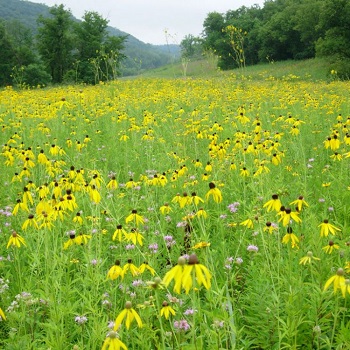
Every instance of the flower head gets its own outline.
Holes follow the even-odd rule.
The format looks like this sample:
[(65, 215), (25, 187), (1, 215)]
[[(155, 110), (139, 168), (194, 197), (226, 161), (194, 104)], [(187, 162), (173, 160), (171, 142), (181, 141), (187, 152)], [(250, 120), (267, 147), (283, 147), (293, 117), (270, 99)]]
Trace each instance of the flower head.
[(168, 318), (169, 320), (170, 314), (174, 316), (175, 315), (175, 311), (165, 300), (162, 304), (162, 308), (160, 312), (160, 316), (164, 316), (167, 320)]
[(19, 248), (22, 245), (26, 246), (26, 244), (24, 238), (14, 231), (13, 232), (10, 237), (7, 246), (7, 250), (10, 246), (14, 246)]
[(125, 307), (116, 318), (113, 331), (117, 331), (124, 320), (125, 318), (125, 325), (127, 329), (129, 329), (133, 320), (136, 320), (137, 324), (139, 328), (142, 328), (143, 324), (141, 319), (137, 312), (132, 308), (132, 304), (129, 300), (125, 303)]

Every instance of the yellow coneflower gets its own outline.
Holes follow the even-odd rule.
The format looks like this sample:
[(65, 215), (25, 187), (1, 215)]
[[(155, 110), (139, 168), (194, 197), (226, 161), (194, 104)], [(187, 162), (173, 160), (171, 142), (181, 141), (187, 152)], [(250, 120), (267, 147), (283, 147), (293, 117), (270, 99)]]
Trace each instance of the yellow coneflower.
[(77, 212), (73, 219), (73, 222), (81, 225), (83, 224), (83, 219), (81, 215), (81, 212)]
[(169, 214), (172, 210), (168, 203), (165, 203), (164, 205), (160, 207), (160, 212), (164, 215)]
[(333, 282), (334, 293), (337, 292), (338, 289), (340, 289), (344, 297), (346, 292), (348, 286), (347, 286), (345, 282), (344, 271), (342, 268), (338, 268), (338, 269), (335, 275), (334, 275), (328, 279), (324, 287), (324, 290), (327, 290)]
[(164, 319), (169, 319), (170, 315), (170, 314), (174, 316), (175, 315), (175, 311), (165, 300), (162, 304), (162, 309), (160, 311), (160, 316), (164, 316), (166, 318)]
[(300, 259), (299, 264), (306, 265), (306, 264), (310, 264), (312, 261), (313, 260), (318, 260), (319, 262), (320, 258), (314, 257), (312, 252), (310, 251), (308, 251), (306, 256)]
[(199, 208), (199, 209), (195, 214), (196, 217), (203, 217), (205, 220), (208, 216), (208, 215), (206, 211), (202, 208)]
[(124, 271), (122, 267), (120, 265), (120, 261), (118, 260), (116, 260), (114, 265), (110, 268), (107, 274), (107, 279), (115, 280), (116, 279), (120, 276), (122, 280), (124, 277)]
[(290, 209), (292, 208), (284, 208), (284, 210), (282, 210), (283, 207), (282, 206), (280, 211), (276, 214), (280, 216), (280, 219), (277, 221), (281, 222), (282, 221), (283, 226), (287, 226), (289, 225), (291, 220), (295, 221), (297, 223), (301, 223), (301, 220), (298, 215), (300, 214), (298, 212), (294, 212)]
[(290, 203), (290, 205), (296, 205), (297, 211), (301, 211), (303, 206), (307, 207), (309, 206), (307, 202), (305, 201), (303, 196), (299, 196), (298, 199)]
[(282, 239), (282, 243), (284, 244), (288, 244), (290, 241), (291, 243), (292, 248), (298, 248), (299, 239), (293, 232), (292, 228), (290, 227), (287, 228), (287, 232), (285, 235)]
[(238, 225), (244, 226), (250, 229), (254, 227), (254, 223), (253, 223), (252, 219), (249, 218), (245, 220)]
[(163, 281), (163, 283), (167, 288), (173, 279), (175, 282), (174, 287), (174, 291), (179, 294), (181, 293), (182, 279), (185, 263), (186, 265), (186, 260), (184, 257), (180, 257), (179, 256), (177, 265), (171, 268), (165, 275)]
[(107, 337), (104, 342), (101, 350), (118, 350), (122, 349), (127, 350), (127, 346), (118, 338), (118, 336), (117, 332), (113, 331), (110, 331), (107, 335)]
[(125, 276), (128, 271), (130, 271), (131, 275), (134, 277), (140, 274), (141, 273), (139, 269), (133, 264), (132, 259), (128, 259), (127, 263), (123, 266), (123, 275)]
[(137, 228), (132, 228), (130, 233), (126, 233), (125, 237), (127, 241), (131, 241), (135, 246), (137, 243), (141, 246), (143, 245), (143, 241), (144, 237), (138, 230)]
[(14, 207), (12, 213), (14, 216), (18, 214), (17, 213), (19, 212), (20, 208), (21, 210), (29, 212), (29, 210), (27, 204), (22, 202), (21, 199), (17, 199), (16, 205)]
[(112, 240), (115, 241), (117, 238), (120, 243), (123, 239), (127, 239), (128, 235), (126, 231), (123, 229), (122, 225), (117, 225), (117, 227), (113, 234)]
[(26, 245), (24, 238), (19, 235), (19, 234), (14, 231), (13, 232), (10, 237), (6, 248), (8, 249), (10, 246), (14, 246), (20, 248), (21, 245), (27, 246)]
[(22, 226), (22, 230), (26, 230), (29, 227), (36, 228), (34, 229), (39, 229), (38, 223), (37, 223), (33, 214), (29, 214), (27, 219), (24, 222)]
[(216, 203), (219, 203), (223, 200), (221, 192), (212, 181), (211, 183), (210, 181), (209, 186), (209, 190), (205, 196), (206, 200), (208, 201), (211, 196)]
[(266, 202), (263, 206), (264, 209), (265, 207), (268, 212), (269, 212), (273, 210), (277, 212), (279, 212), (282, 205), (282, 204), (277, 194), (273, 194), (272, 197), (272, 199)]
[(144, 220), (143, 217), (138, 214), (137, 215), (137, 210), (134, 209), (129, 216), (127, 216), (125, 220), (127, 224), (128, 223), (132, 222), (138, 226), (144, 224)]
[(326, 219), (317, 227), (320, 227), (320, 233), (321, 237), (327, 237), (329, 234), (330, 232), (332, 235), (336, 235), (336, 231), (341, 231), (340, 229), (333, 225), (329, 223), (330, 222)]
[(125, 308), (120, 313), (117, 317), (115, 321), (114, 327), (114, 331), (117, 331), (124, 320), (125, 318), (125, 325), (127, 329), (129, 329), (133, 320), (136, 320), (137, 324), (139, 328), (142, 328), (143, 324), (141, 319), (137, 312), (132, 308), (132, 303), (128, 300), (125, 304)]
[(334, 250), (338, 250), (340, 248), (338, 244), (335, 244), (331, 239), (328, 244), (321, 249), (327, 253), (327, 254), (331, 254), (333, 251)]
[(147, 269), (152, 275), (153, 277), (155, 274), (155, 270), (147, 263), (149, 262), (145, 262), (140, 265), (139, 270), (141, 274), (145, 272)]
[(115, 176), (112, 176), (111, 180), (109, 181), (107, 185), (106, 184), (107, 189), (114, 190), (118, 188), (118, 184)]
[(80, 233), (75, 239), (75, 243), (78, 245), (83, 245), (87, 244), (89, 239), (93, 236), (82, 233)]
[(191, 203), (191, 199), (192, 201), (191, 196), (190, 198), (186, 192), (184, 192), (179, 202), (180, 208), (184, 208), (186, 205), (190, 205)]
[(204, 200), (195, 193), (197, 192), (192, 192), (191, 197), (191, 203), (195, 204), (197, 207), (200, 202), (204, 203)]
[(211, 285), (211, 280), (212, 276), (207, 267), (199, 263), (198, 259), (196, 254), (191, 254), (189, 258), (188, 264), (184, 266), (184, 269), (182, 279), (182, 286), (185, 290), (186, 294), (188, 294), (193, 285), (192, 277), (195, 279), (199, 286), (203, 285), (206, 289), (210, 289)]

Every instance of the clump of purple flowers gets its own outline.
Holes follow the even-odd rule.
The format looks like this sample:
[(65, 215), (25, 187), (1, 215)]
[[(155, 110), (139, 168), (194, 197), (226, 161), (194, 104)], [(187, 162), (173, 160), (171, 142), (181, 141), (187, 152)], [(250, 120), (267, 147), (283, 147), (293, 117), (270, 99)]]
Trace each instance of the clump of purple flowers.
[(190, 329), (190, 326), (188, 322), (186, 321), (188, 320), (183, 319), (182, 320), (176, 321), (174, 321), (174, 328), (178, 330), (179, 331), (186, 331)]
[(238, 210), (238, 208), (240, 204), (239, 202), (236, 202), (229, 204), (227, 207), (231, 213), (236, 213)]

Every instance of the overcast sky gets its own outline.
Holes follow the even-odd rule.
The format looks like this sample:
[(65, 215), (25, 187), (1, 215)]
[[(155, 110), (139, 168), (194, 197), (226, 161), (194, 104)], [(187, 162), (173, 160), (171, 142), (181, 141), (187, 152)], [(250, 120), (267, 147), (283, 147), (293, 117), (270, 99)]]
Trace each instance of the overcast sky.
[(138, 39), (146, 43), (157, 44), (166, 44), (165, 29), (169, 33), (168, 38), (169, 43), (179, 44), (185, 35), (190, 34), (197, 36), (202, 32), (203, 27), (203, 23), (209, 12), (217, 12), (224, 13), (229, 10), (236, 9), (244, 5), (248, 7), (258, 3), (262, 8), (265, 0), (158, 0), (29, 0), (32, 2), (43, 3), (49, 6), (64, 4), (66, 8), (71, 10), (73, 15), (80, 20), (85, 11), (96, 11), (105, 18), (109, 20), (109, 25), (132, 35)]

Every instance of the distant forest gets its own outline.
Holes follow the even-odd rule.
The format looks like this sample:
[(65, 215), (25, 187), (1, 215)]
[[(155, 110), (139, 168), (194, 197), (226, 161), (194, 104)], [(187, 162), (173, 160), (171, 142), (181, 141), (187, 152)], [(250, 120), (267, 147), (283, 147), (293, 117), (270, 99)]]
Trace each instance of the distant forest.
[[(0, 0), (0, 85), (27, 85), (47, 84), (51, 82), (79, 82), (94, 83), (98, 80), (114, 79), (116, 75), (135, 75), (145, 70), (159, 67), (172, 62), (180, 57), (180, 46), (171, 42), (167, 45), (153, 45), (144, 43), (132, 36), (115, 28), (108, 26), (108, 21), (95, 12), (87, 13), (82, 22), (73, 17), (69, 10), (62, 5), (55, 8), (50, 8), (46, 5), (17, 0)], [(53, 57), (48, 57), (48, 51), (51, 47), (55, 52), (60, 51), (60, 56), (55, 63)], [(92, 40), (92, 44), (89, 48), (90, 52), (81, 52), (84, 40)], [(113, 49), (114, 61), (113, 66), (111, 58), (106, 57), (106, 49)], [(52, 64), (58, 64), (63, 75), (52, 71)], [(81, 72), (87, 65), (90, 72), (87, 76), (83, 76)], [(44, 32), (51, 28), (52, 37), (45, 37)], [(67, 47), (65, 51), (57, 45), (62, 45), (62, 39)], [(57, 44), (55, 48), (51, 46), (53, 42)], [(97, 62), (101, 62), (101, 66), (97, 67)], [(105, 72), (107, 63), (108, 73)], [(85, 57), (90, 53), (92, 57)], [(60, 33), (61, 37), (54, 36)], [(46, 49), (42, 46), (47, 44)]]
[(267, 0), (262, 8), (257, 5), (248, 8), (243, 6), (236, 10), (231, 10), (223, 14), (215, 12), (209, 13), (204, 21), (202, 38), (198, 38), (188, 35), (181, 44), (183, 58), (191, 58), (199, 52), (213, 52), (218, 58), (218, 66), (222, 69), (230, 69), (265, 62), (270, 62), (293, 59), (298, 60), (316, 57), (328, 57), (330, 66), (340, 78), (348, 79), (350, 75), (350, 0)]
[(111, 80), (121, 75), (136, 75), (147, 69), (155, 68), (172, 62), (179, 57), (181, 48), (181, 59), (185, 63), (208, 54), (217, 58), (219, 68), (223, 70), (241, 68), (259, 63), (293, 59), (298, 60), (316, 57), (326, 57), (333, 72), (341, 79), (350, 79), (350, 0), (266, 0), (263, 7), (256, 5), (228, 11), (224, 13), (212, 12), (204, 19), (202, 36), (198, 37), (188, 34), (178, 46), (173, 44), (170, 37), (169, 45), (157, 46), (143, 43), (137, 39), (117, 29), (108, 26), (108, 21), (95, 12), (86, 12), (81, 22), (74, 18), (69, 10), (62, 5), (50, 8), (44, 5), (18, 0), (0, 0), (0, 85), (34, 86), (52, 83), (94, 83)]

